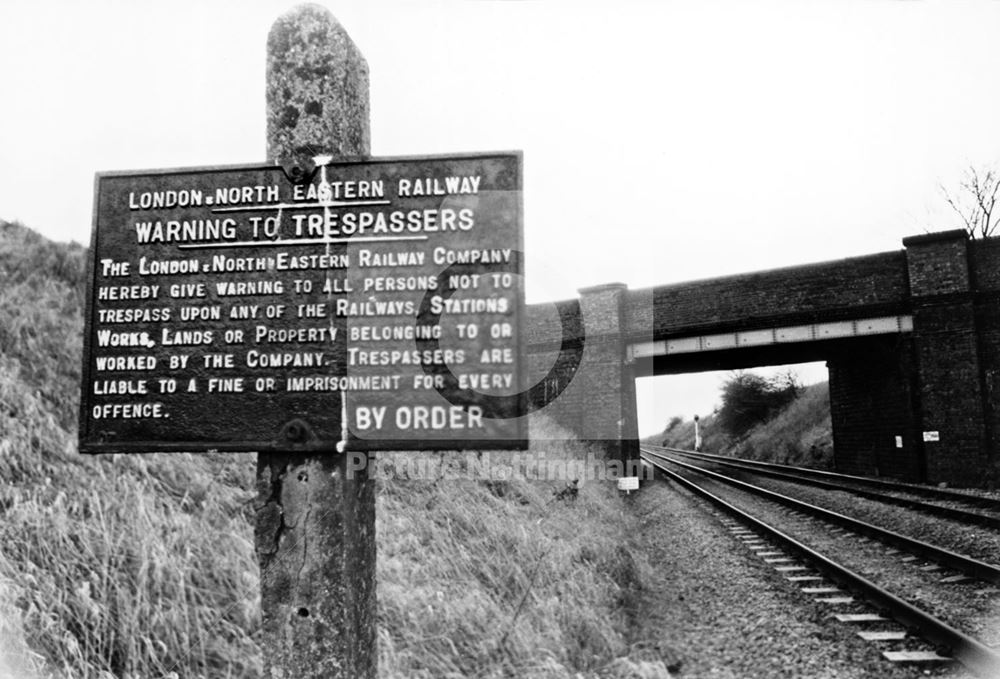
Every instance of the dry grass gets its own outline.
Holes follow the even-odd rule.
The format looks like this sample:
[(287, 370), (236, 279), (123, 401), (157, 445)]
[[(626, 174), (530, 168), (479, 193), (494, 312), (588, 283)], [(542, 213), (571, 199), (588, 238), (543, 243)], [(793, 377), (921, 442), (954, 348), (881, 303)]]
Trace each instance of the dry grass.
[(256, 572), (245, 507), (250, 493), (218, 479), (223, 468), (231, 475), (243, 467), (245, 487), (253, 485), (250, 461), (160, 456), (97, 459), (76, 457), (73, 436), (45, 413), (44, 402), (8, 372), (0, 372), (0, 430), (4, 431), (0, 498), (3, 514), (0, 524), (0, 581), (17, 584), (7, 588), (21, 613), (20, 637), (30, 643), (30, 652), (46, 659), (48, 674), (60, 677), (160, 677), (175, 669), (184, 676), (227, 677), (255, 676), (257, 651), (250, 634), (260, 625), (256, 601)]
[[(632, 604), (640, 589), (640, 569), (622, 537), (622, 527), (632, 520), (608, 482), (584, 482), (575, 498), (556, 496), (567, 483), (513, 479), (506, 481), (397, 481), (383, 486), (378, 505), (380, 628), (380, 658), (383, 677), (575, 677), (577, 672), (592, 672), (629, 651)], [(580, 457), (571, 444), (557, 451), (547, 446), (545, 453), (550, 460)], [(500, 468), (509, 468), (502, 453), (495, 456)], [(558, 439), (562, 434), (547, 436), (535, 430), (534, 437)]]

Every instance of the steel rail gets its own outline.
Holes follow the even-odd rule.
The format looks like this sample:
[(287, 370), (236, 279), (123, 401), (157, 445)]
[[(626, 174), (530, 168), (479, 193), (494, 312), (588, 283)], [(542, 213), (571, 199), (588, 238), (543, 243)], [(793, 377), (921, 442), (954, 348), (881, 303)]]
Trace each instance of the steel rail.
[(655, 467), (695, 494), (708, 500), (799, 555), (832, 580), (842, 586), (854, 591), (875, 606), (883, 610), (902, 625), (917, 630), (926, 640), (947, 651), (962, 664), (985, 677), (995, 679), (1000, 676), (1000, 654), (976, 639), (967, 635), (873, 583), (774, 527), (758, 519), (653, 460), (647, 460)]
[(714, 472), (697, 467), (654, 451), (646, 450), (647, 455), (658, 457), (676, 465), (752, 493), (818, 517), (829, 522), (838, 524), (856, 532), (867, 534), (881, 541), (898, 546), (915, 555), (932, 560), (940, 564), (982, 580), (993, 583), (1000, 583), (1000, 567), (939, 547), (809, 503)]
[[(756, 460), (738, 460), (743, 463), (755, 467), (783, 470), (820, 478), (846, 481), (883, 489), (960, 502), (1000, 511), (1000, 499), (972, 495), (953, 490), (867, 477), (851, 475), (828, 471), (773, 463)], [(712, 459), (725, 460), (736, 460), (734, 458), (670, 447), (642, 444), (648, 447), (691, 456), (701, 456)]]
[[(664, 448), (672, 453), (699, 460), (743, 470), (756, 474), (813, 486), (829, 490), (839, 490), (881, 502), (916, 510), (966, 523), (1000, 529), (1000, 516), (983, 514), (968, 510), (934, 504), (910, 498), (902, 498), (833, 481), (829, 481), (797, 473), (779, 471), (780, 465), (761, 466), (740, 459), (670, 448)], [(792, 466), (788, 469), (800, 469)]]

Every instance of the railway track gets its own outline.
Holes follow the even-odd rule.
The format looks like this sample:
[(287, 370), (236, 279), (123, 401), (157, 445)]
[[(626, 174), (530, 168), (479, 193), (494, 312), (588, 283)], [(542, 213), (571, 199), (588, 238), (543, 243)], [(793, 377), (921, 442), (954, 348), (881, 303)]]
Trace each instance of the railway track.
[[(765, 493), (757, 493), (745, 487), (750, 485), (693, 466), (643, 445), (643, 457), (662, 473), (732, 517), (727, 525), (737, 538), (780, 571), (788, 579), (803, 586), (802, 591), (832, 605), (853, 605), (855, 600), (846, 590), (852, 592), (875, 608), (876, 613), (846, 613), (834, 615), (845, 622), (886, 624), (892, 619), (902, 626), (903, 630), (880, 630), (858, 633), (863, 637), (875, 642), (908, 640), (907, 630), (912, 630), (945, 655), (938, 655), (932, 652), (884, 651), (883, 655), (891, 661), (936, 660), (955, 659), (980, 676), (1000, 678), (1000, 654), (982, 642), (960, 631), (934, 615), (908, 602), (860, 574), (724, 498), (689, 478), (693, 474), (705, 475), (710, 484), (730, 484), (741, 492), (748, 492), (790, 508), (795, 512), (812, 512), (774, 497), (780, 494), (762, 489)], [(992, 582), (1000, 582), (1000, 568), (972, 560), (963, 566)], [(876, 531), (860, 530), (876, 540), (886, 539), (878, 534), (879, 528), (865, 524)], [(890, 544), (901, 548), (898, 538), (910, 539), (888, 531)], [(928, 552), (921, 551), (921, 558), (926, 558), (938, 548), (926, 544)], [(859, 525), (850, 527), (835, 519), (836, 525), (859, 531)], [(949, 560), (968, 558), (950, 552)], [(924, 550), (910, 542), (905, 549)], [(797, 565), (789, 554), (809, 565)], [(830, 516), (824, 516), (822, 521), (831, 521)], [(827, 581), (834, 583), (839, 587), (828, 586)]]
[(1000, 567), (887, 529), (785, 495), (671, 458), (667, 455), (646, 449), (647, 455), (665, 459), (678, 466), (704, 475), (716, 480), (778, 503), (797, 511), (810, 515), (908, 552), (917, 557), (929, 560), (963, 574), (987, 582), (1000, 584)]
[[(668, 447), (648, 446), (653, 451), (661, 451), (781, 480), (810, 485), (818, 488), (848, 492), (858, 496), (970, 524), (1000, 529), (1000, 500), (952, 490), (842, 474), (838, 473), (750, 460), (740, 460), (734, 458)], [(916, 497), (962, 505), (966, 508), (937, 504)]]

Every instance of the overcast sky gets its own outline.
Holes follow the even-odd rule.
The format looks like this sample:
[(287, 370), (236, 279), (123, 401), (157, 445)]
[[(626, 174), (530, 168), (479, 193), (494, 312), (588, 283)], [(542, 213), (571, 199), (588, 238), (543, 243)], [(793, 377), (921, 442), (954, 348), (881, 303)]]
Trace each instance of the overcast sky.
[[(957, 226), (944, 207), (937, 185), (956, 185), (965, 166), (995, 164), (1000, 160), (999, 54), (1000, 2), (493, 2), (327, 3), (365, 55), (371, 72), (372, 149), (375, 156), (522, 149), (528, 300), (535, 302), (571, 297), (578, 287), (619, 280), (633, 288), (896, 249), (905, 235)], [(0, 6), (0, 218), (15, 219), (53, 239), (89, 242), (94, 172), (265, 161), (264, 74), (266, 36), (273, 20), (294, 4), (269, 0), (137, 2), (1, 1)], [(719, 377), (640, 381), (642, 432), (657, 430), (673, 413), (709, 412), (717, 394)], [(814, 368), (806, 381), (825, 376)]]

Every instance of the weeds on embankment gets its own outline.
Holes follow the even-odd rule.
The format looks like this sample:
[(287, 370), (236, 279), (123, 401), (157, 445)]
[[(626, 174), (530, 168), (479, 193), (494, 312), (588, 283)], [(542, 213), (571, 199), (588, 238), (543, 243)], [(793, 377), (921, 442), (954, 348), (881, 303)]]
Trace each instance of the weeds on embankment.
[[(611, 481), (584, 482), (575, 495), (563, 493), (566, 481), (533, 481), (515, 478), (508, 481), (397, 481), (385, 484), (378, 505), (380, 616), (380, 659), (385, 677), (575, 677), (577, 672), (594, 671), (629, 651), (631, 620), (641, 588), (641, 569), (624, 538), (631, 520)], [(569, 443), (545, 451), (550, 458), (580, 455), (579, 444)]]
[[(767, 421), (759, 423), (737, 440), (725, 434), (712, 414), (700, 420), (704, 452), (820, 469), (833, 469), (833, 447), (828, 382), (823, 382), (804, 387), (799, 395)], [(647, 438), (648, 442), (682, 448), (694, 448), (694, 422), (682, 421), (660, 434)]]
[(803, 388), (801, 393), (772, 419), (755, 427), (731, 449), (733, 454), (738, 457), (820, 469), (833, 469), (832, 429), (829, 402), (829, 386), (826, 381)]

